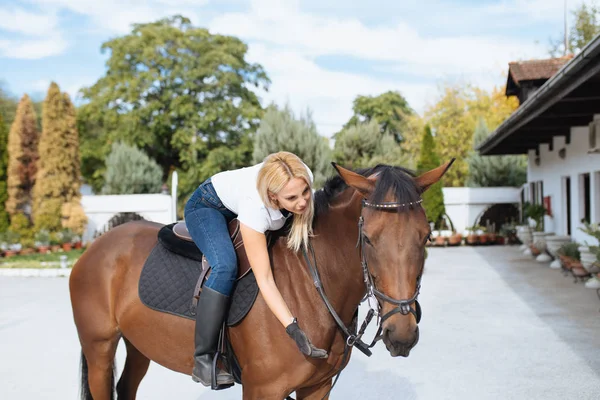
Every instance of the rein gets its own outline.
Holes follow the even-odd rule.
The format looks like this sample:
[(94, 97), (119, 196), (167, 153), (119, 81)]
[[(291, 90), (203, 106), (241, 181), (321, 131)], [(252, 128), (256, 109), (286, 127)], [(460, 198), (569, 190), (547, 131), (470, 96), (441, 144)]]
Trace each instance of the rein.
[[(313, 261), (309, 260), (306, 250), (303, 247), (303, 254), (312, 276), (315, 287), (345, 338), (345, 347), (340, 368), (331, 387), (322, 399), (327, 397), (337, 382), (348, 359), (351, 347), (355, 347), (369, 357), (372, 355), (371, 348), (381, 339), (382, 325), (388, 318), (397, 313), (404, 315), (412, 313), (415, 317), (418, 324), (421, 318), (421, 308), (417, 300), (420, 290), (420, 275), (418, 279), (415, 293), (410, 299), (395, 300), (377, 289), (369, 269), (364, 249), (365, 243), (365, 238), (363, 230), (364, 220), (362, 209), (366, 207), (377, 209), (395, 209), (414, 206), (420, 204), (423, 200), (405, 203), (390, 202), (378, 203), (371, 203), (363, 199), (361, 205), (361, 209), (358, 225), (358, 239), (356, 247), (360, 249), (361, 262), (366, 290), (366, 294), (361, 303), (369, 299), (374, 298), (377, 304), (378, 330), (372, 342), (368, 345), (362, 341), (362, 337), (375, 312), (369, 301), (369, 310), (358, 332), (354, 333), (345, 325), (335, 310), (324, 292), (322, 282), (318, 271), (316, 259), (312, 245), (308, 245)], [(377, 299), (396, 305), (396, 307), (380, 318), (381, 305)], [(288, 396), (285, 400), (294, 400)], [(414, 302), (415, 308), (410, 307)]]

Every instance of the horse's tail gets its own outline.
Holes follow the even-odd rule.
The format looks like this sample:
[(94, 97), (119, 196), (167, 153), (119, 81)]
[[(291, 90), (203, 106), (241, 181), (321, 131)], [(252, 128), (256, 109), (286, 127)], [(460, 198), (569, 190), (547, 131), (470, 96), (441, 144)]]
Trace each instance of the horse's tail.
[[(89, 385), (88, 376), (88, 369), (87, 360), (82, 350), (81, 352), (80, 366), (81, 368), (81, 375), (80, 396), (81, 400), (93, 400)], [(111, 383), (111, 400), (115, 399), (114, 398), (114, 389), (115, 385), (114, 381), (116, 370), (116, 363), (113, 362), (112, 370)]]
[(81, 400), (93, 400), (89, 386), (88, 377), (88, 369), (87, 360), (82, 350), (81, 355), (81, 362), (80, 360), (81, 373), (80, 396)]

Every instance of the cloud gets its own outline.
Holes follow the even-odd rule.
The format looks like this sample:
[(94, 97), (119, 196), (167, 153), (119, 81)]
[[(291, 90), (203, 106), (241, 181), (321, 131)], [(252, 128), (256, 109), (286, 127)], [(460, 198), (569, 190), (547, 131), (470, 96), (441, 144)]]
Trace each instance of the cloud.
[(93, 29), (106, 34), (122, 34), (130, 32), (133, 23), (140, 23), (151, 22), (170, 15), (181, 14), (194, 19), (197, 15), (198, 8), (206, 4), (209, 0), (81, 0), (27, 0), (30, 2), (48, 8), (67, 10), (91, 18)]
[[(326, 17), (302, 11), (296, 1), (253, 0), (249, 11), (226, 13), (214, 18), (209, 25), (212, 32), (234, 35), (249, 43), (249, 59), (263, 65), (273, 82), (272, 90), (263, 97), (280, 103), (288, 100), (296, 112), (310, 106), (321, 133), (328, 137), (339, 129), (351, 115), (352, 102), (357, 95), (377, 95), (389, 90), (399, 90), (418, 112), (422, 113), (428, 99), (437, 94), (437, 82), (450, 77), (462, 77), (488, 88), (502, 84), (501, 74), (507, 67), (508, 62), (516, 59), (543, 56), (541, 49), (532, 44), (500, 36), (464, 35), (449, 36), (423, 35), (406, 21), (398, 21), (390, 25), (368, 26), (354, 17)], [(367, 60), (379, 74), (337, 72), (324, 69), (317, 64), (317, 57), (326, 55), (343, 56)], [(489, 11), (499, 13), (499, 9)]]
[[(43, 13), (45, 14), (34, 13), (17, 8), (8, 9), (4, 8), (0, 8), (0, 30), (14, 34), (7, 38), (0, 40), (0, 55), (8, 58), (23, 59), (37, 59), (62, 53), (67, 49), (68, 45), (58, 28), (58, 19), (56, 13)], [(5, 33), (3, 36), (8, 37)]]
[(352, 115), (352, 102), (357, 95), (377, 95), (389, 90), (398, 90), (406, 97), (416, 104), (422, 104), (426, 97), (433, 95), (435, 90), (434, 84), (415, 84), (393, 80), (377, 79), (364, 75), (353, 73), (329, 71), (320, 67), (316, 63), (296, 52), (282, 49), (273, 49), (261, 44), (257, 44), (250, 47), (248, 59), (253, 62), (260, 62), (267, 71), (273, 83), (268, 92), (259, 93), (267, 103), (272, 101), (281, 106), (287, 102), (297, 114), (310, 108), (319, 131), (322, 135), (329, 137), (340, 129)]
[[(260, 94), (266, 102), (274, 101), (281, 105), (288, 101), (297, 114), (310, 106), (320, 132), (326, 136), (338, 131), (352, 114), (352, 102), (357, 95), (377, 95), (389, 90), (398, 90), (405, 96), (413, 108), (422, 113), (427, 101), (436, 95), (438, 81), (459, 77), (487, 88), (504, 83), (501, 74), (505, 72), (509, 61), (525, 58), (545, 57), (545, 51), (514, 32), (532, 21), (552, 21), (561, 16), (563, 0), (501, 0), (494, 3), (449, 3), (438, 0), (425, 0), (410, 4), (381, 0), (361, 4), (338, 0), (328, 2), (309, 0), (301, 3), (297, 0), (221, 0), (208, 7), (208, 0), (22, 0), (44, 11), (35, 15), (22, 10), (4, 11), (7, 18), (0, 17), (0, 28), (23, 36), (0, 40), (0, 55), (23, 58), (38, 58), (63, 52), (69, 47), (63, 37), (70, 37), (59, 17), (66, 11), (82, 16), (87, 31), (101, 34), (104, 39), (130, 32), (132, 23), (145, 23), (176, 14), (186, 15), (197, 25), (208, 26), (212, 33), (235, 35), (249, 45), (248, 59), (263, 65), (273, 82), (269, 91)], [(319, 65), (319, 58), (332, 55), (338, 62), (334, 70)], [(354, 68), (351, 74), (343, 63), (345, 58), (359, 60), (362, 68)], [(65, 76), (59, 82), (66, 87), (81, 87), (76, 79)], [(19, 21), (24, 19), (36, 22), (32, 29)], [(245, 10), (241, 12), (223, 12), (223, 8)], [(96, 79), (79, 79), (87, 85)]]

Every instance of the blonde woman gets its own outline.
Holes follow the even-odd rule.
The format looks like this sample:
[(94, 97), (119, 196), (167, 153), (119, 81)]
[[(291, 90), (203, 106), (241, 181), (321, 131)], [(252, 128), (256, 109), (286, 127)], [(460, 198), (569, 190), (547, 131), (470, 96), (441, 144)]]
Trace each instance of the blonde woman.
[[(274, 281), (267, 249), (265, 232), (281, 229), (288, 218), (294, 218), (287, 240), (287, 247), (296, 252), (307, 244), (308, 238), (312, 233), (312, 223), (314, 208), (312, 187), (313, 174), (300, 158), (290, 152), (279, 152), (267, 156), (263, 162), (249, 167), (219, 173), (208, 179), (197, 188), (185, 206), (185, 221), (193, 240), (206, 257), (212, 267), (211, 275), (204, 286), (197, 306), (195, 336), (195, 364), (192, 374), (193, 380), (210, 387), (213, 356), (216, 350), (219, 330), (228, 307), (230, 293), (237, 276), (237, 258), (228, 230), (228, 222), (237, 217), (240, 223), (240, 229), (248, 259), (265, 302), (295, 342), (301, 352), (308, 356), (319, 358), (327, 358), (326, 351), (314, 347), (289, 310)], [(217, 386), (234, 383), (232, 376), (222, 370), (217, 373)]]

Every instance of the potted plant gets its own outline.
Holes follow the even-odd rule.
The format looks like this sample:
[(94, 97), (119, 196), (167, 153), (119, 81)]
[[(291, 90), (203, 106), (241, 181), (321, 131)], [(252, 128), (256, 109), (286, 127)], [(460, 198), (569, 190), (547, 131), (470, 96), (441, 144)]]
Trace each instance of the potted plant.
[(52, 252), (57, 252), (61, 250), (62, 249), (61, 242), (61, 237), (59, 233), (57, 232), (51, 232), (50, 235), (50, 248)]
[(68, 229), (64, 229), (59, 232), (59, 236), (61, 244), (61, 246), (64, 251), (68, 251), (72, 250), (73, 245), (72, 242), (75, 236), (74, 232), (70, 229), (66, 228)]
[(18, 233), (11, 230), (6, 230), (4, 238), (8, 246), (7, 250), (5, 252), (5, 257), (10, 257), (18, 254), (22, 247), (19, 241), (20, 240), (20, 236)]
[(568, 242), (563, 244), (562, 244), (556, 253), (561, 261), (562, 266), (567, 269), (571, 269), (578, 264), (580, 264), (580, 254), (579, 249), (580, 245), (576, 242)]
[(82, 247), (82, 240), (80, 236), (76, 234), (75, 234), (72, 240), (74, 250), (75, 249), (81, 249)]
[(41, 229), (41, 230), (35, 233), (34, 237), (35, 245), (37, 248), (39, 253), (47, 253), (50, 249), (50, 235), (49, 231), (45, 229)]
[[(590, 245), (585, 240), (584, 244), (579, 247), (579, 250), (581, 254), (581, 261), (584, 268), (589, 271), (597, 260), (598, 246)], [(578, 228), (583, 232), (594, 238), (600, 243), (600, 229), (598, 224), (591, 224), (583, 220), (582, 222), (584, 226)]]
[(448, 245), (451, 246), (457, 246), (462, 244), (462, 242), (463, 238), (461, 234), (457, 232), (453, 232), (448, 238)]
[(535, 224), (533, 227), (534, 232), (543, 232), (543, 216), (547, 215), (547, 211), (545, 207), (541, 204), (527, 204), (524, 211), (526, 216), (535, 222)]
[(479, 234), (480, 228), (477, 224), (467, 229), (466, 235), (465, 242), (470, 245), (475, 245), (479, 243), (480, 236)]

